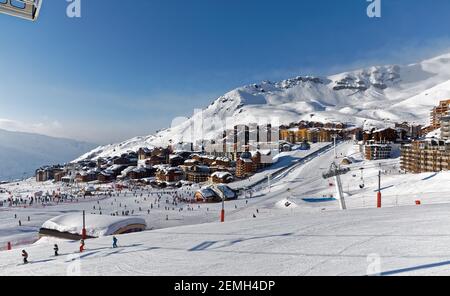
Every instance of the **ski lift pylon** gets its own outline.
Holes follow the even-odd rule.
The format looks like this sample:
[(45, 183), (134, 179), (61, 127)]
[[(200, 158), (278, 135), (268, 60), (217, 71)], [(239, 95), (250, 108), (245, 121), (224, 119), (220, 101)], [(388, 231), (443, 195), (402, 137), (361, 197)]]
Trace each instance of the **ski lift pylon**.
[(34, 21), (38, 18), (40, 9), (42, 4), (42, 0), (0, 0), (0, 13), (7, 14), (12, 16)]

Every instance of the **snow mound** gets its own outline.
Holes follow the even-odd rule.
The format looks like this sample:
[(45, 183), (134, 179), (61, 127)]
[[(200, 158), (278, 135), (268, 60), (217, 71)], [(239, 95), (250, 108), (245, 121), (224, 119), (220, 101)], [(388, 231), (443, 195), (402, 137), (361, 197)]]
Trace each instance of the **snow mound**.
[(34, 243), (31, 245), (35, 246), (44, 245), (48, 245), (59, 244), (59, 243), (67, 241), (66, 239), (57, 238), (55, 237), (43, 236), (45, 237), (42, 237)]
[[(144, 218), (130, 217), (122, 217), (98, 215), (94, 215), (86, 214), (86, 231), (88, 236), (93, 237), (100, 237), (112, 235), (121, 229), (133, 225), (146, 225)], [(56, 217), (45, 222), (41, 228), (74, 234), (81, 234), (83, 226), (82, 225), (82, 215), (78, 213), (74, 214), (67, 214)]]

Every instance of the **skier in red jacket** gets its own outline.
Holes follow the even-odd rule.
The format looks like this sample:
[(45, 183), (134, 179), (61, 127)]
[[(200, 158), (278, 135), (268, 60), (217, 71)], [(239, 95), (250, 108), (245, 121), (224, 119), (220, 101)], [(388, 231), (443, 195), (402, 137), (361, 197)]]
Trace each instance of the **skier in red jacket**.
[(80, 243), (80, 248), (79, 249), (81, 254), (84, 250), (85, 244), (84, 240), (81, 240)]

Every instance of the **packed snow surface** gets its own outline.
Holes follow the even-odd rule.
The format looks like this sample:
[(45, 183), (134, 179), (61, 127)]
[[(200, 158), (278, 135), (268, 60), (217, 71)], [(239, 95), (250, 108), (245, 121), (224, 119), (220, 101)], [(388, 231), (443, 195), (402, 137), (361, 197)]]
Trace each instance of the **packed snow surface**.
[(20, 249), (0, 253), (0, 275), (175, 275), (182, 276), (227, 275), (231, 276), (248, 275), (276, 276), (285, 275), (297, 276), (306, 275), (364, 275), (377, 273), (384, 275), (450, 275), (450, 233), (447, 226), (450, 222), (450, 204), (378, 209), (366, 209), (317, 213), (286, 212), (281, 215), (260, 218), (173, 228), (120, 236), (118, 249), (111, 249), (111, 239), (103, 238), (86, 241), (86, 252), (77, 255), (78, 242), (59, 242), (61, 257), (52, 257), (52, 244), (39, 244), (27, 248), (30, 264), (21, 265)]

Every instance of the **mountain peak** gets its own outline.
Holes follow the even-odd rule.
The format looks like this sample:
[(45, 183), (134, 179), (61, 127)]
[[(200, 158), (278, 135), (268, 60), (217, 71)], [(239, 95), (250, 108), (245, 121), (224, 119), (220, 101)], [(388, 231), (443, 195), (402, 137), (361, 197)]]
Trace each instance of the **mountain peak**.
[[(315, 121), (352, 123), (358, 126), (384, 126), (386, 121), (397, 122), (410, 121), (427, 125), (429, 111), (439, 100), (450, 97), (450, 53), (410, 65), (395, 65), (373, 66), (358, 70), (346, 72), (326, 77), (300, 76), (276, 82), (266, 81), (237, 88), (218, 98), (201, 113), (194, 116), (180, 125), (161, 131), (155, 135), (142, 138), (137, 138), (117, 144), (100, 147), (78, 159), (120, 155), (128, 150), (136, 150), (141, 147), (160, 146), (180, 142), (194, 142), (200, 139), (210, 139), (217, 138), (223, 130), (223, 123), (227, 121), (236, 124), (247, 124), (251, 123), (264, 124), (270, 123), (272, 118), (277, 118), (280, 124), (287, 124), (304, 120), (310, 120), (313, 116)], [(193, 132), (196, 122), (203, 121), (203, 130)]]

